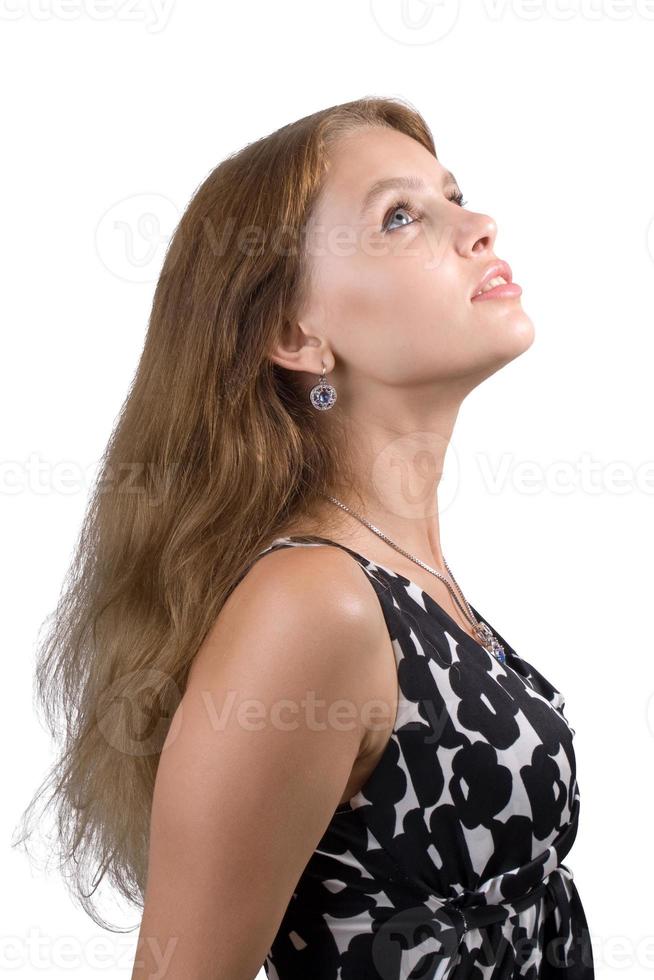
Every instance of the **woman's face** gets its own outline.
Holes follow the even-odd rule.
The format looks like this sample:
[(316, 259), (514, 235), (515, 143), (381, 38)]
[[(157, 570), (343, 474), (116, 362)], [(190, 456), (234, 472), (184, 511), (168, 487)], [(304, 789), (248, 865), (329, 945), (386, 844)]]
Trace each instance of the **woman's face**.
[[(344, 137), (334, 146), (324, 188), (307, 229), (311, 274), (308, 301), (298, 321), (305, 335), (312, 338), (294, 366), (312, 372), (308, 380), (315, 384), (316, 336), (325, 342), (325, 363), (330, 381), (337, 385), (340, 398), (361, 390), (361, 384), (407, 387), (415, 394), (425, 393), (436, 382), (455, 381), (458, 390), (475, 385), (529, 347), (533, 339), (533, 326), (517, 297), (471, 301), (489, 264), (500, 257), (495, 254), (496, 223), (489, 216), (463, 208), (456, 200), (459, 188), (444, 166), (421, 144), (396, 130), (369, 126)], [(379, 181), (404, 176), (423, 183), (423, 188), (387, 187), (366, 201), (369, 190)]]

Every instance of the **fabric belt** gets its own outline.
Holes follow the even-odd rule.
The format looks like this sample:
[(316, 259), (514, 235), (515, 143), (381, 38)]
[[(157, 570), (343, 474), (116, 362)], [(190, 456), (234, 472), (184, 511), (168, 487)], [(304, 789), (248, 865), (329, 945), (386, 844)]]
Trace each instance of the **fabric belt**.
[(572, 883), (573, 879), (572, 871), (561, 863), (534, 887), (526, 893), (512, 900), (494, 904), (467, 904), (469, 900), (465, 895), (460, 898), (451, 899), (440, 905), (440, 910), (453, 911), (461, 917), (460, 939), (466, 931), (475, 928), (481, 928), (495, 923), (499, 923), (535, 905), (544, 897), (550, 906), (564, 909), (571, 904), (573, 895)]
[[(373, 960), (383, 980), (398, 980), (417, 975), (412, 972), (419, 962), (423, 980), (455, 980), (455, 970), (467, 931), (499, 924), (544, 900), (543, 948), (538, 977), (562, 980), (594, 980), (594, 969), (586, 919), (574, 884), (572, 870), (560, 863), (534, 886), (509, 900), (492, 901), (482, 892), (466, 892), (454, 898), (447, 899), (431, 894), (424, 898), (422, 905), (400, 912), (382, 926), (373, 943)], [(513, 875), (513, 882), (518, 892), (520, 871)], [(498, 876), (506, 886), (507, 875)], [(521, 953), (528, 959), (529, 948)]]

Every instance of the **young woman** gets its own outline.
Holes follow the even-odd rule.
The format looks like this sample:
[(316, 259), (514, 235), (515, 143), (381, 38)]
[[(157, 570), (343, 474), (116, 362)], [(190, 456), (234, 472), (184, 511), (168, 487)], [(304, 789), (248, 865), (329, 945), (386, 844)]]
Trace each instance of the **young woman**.
[(579, 806), (573, 737), (560, 691), (511, 647), (466, 599), (441, 552), (437, 489), (458, 409), (468, 392), (531, 346), (534, 331), (508, 267), (495, 252), (496, 222), (466, 208), (456, 178), (438, 159), (426, 121), (400, 99), (367, 98), (319, 111), (247, 146), (221, 163), (196, 191), (171, 242), (157, 288), (141, 363), (112, 437), (82, 533), (72, 577), (41, 655), (41, 698), (57, 704), (67, 718), (65, 750), (52, 773), (64, 862), (90, 915), (101, 921), (91, 897), (103, 876), (143, 910), (133, 978), (251, 980), (262, 966), (274, 980), (555, 977), (586, 980), (594, 976), (586, 919), (566, 858), (577, 833)]

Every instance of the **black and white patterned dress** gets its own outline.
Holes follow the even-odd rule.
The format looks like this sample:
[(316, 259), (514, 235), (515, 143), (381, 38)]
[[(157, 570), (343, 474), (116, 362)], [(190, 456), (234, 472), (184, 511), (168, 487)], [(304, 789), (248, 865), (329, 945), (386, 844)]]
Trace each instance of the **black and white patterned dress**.
[[(268, 980), (505, 980), (510, 977), (591, 980), (594, 976), (592, 951), (585, 915), (570, 869), (562, 863), (578, 833), (579, 801), (572, 728), (564, 716), (564, 696), (494, 630), (507, 655), (503, 665), (472, 638), (416, 583), (336, 542), (314, 535), (293, 535), (278, 538), (256, 557), (285, 546), (340, 546), (360, 564), (378, 596), (393, 645), (398, 671), (399, 701), (395, 725), (383, 755), (360, 791), (337, 809), (297, 883), (264, 965)], [(473, 606), (477, 619), (487, 622)]]

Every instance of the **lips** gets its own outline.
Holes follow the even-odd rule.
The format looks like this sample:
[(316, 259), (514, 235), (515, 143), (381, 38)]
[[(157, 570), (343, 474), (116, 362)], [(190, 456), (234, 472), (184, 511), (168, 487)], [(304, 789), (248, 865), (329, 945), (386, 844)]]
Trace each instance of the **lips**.
[(471, 298), (474, 298), (487, 285), (489, 281), (498, 276), (502, 276), (508, 284), (512, 282), (512, 272), (510, 266), (505, 262), (501, 260), (496, 260), (487, 267), (480, 281), (473, 291)]

